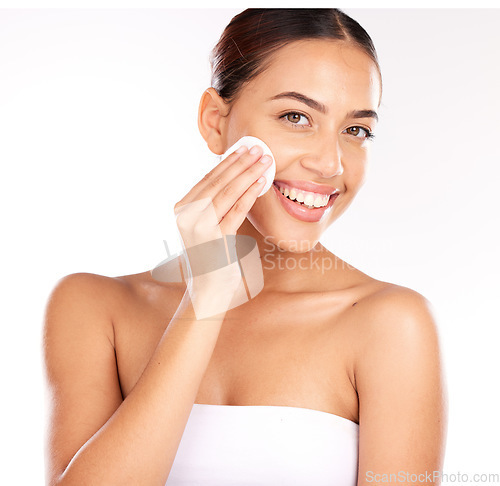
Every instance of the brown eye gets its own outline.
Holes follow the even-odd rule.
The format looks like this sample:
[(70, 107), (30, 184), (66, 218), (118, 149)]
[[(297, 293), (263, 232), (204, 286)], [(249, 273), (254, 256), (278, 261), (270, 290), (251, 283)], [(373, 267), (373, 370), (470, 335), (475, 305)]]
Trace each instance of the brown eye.
[(310, 123), (309, 122), (306, 116), (299, 113), (293, 112), (289, 112), (283, 116), (287, 121), (293, 124), (298, 125), (307, 125)]
[(355, 137), (363, 139), (372, 139), (375, 137), (372, 132), (365, 128), (358, 126), (353, 126), (355, 127), (350, 127), (344, 131), (351, 135)]
[(287, 115), (287, 120), (293, 123), (298, 123), (300, 120), (301, 115), (300, 115), (296, 113), (291, 113)]

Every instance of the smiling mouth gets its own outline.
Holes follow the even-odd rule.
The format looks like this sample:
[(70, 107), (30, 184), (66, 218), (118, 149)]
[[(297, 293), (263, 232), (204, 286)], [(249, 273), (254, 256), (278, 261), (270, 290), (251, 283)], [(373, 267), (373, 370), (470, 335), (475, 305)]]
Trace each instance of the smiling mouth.
[(283, 196), (292, 202), (309, 209), (321, 209), (326, 207), (330, 200), (331, 194), (320, 194), (292, 187), (275, 181), (274, 185)]

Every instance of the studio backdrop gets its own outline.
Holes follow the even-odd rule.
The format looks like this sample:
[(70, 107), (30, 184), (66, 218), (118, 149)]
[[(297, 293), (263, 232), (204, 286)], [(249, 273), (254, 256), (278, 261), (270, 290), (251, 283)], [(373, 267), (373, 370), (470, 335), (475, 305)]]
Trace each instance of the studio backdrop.
[[(21, 476), (23, 484), (43, 484), (43, 436), (46, 422), (41, 354), (41, 329), (45, 301), (58, 279), (71, 273), (84, 272), (115, 276), (148, 271), (166, 257), (165, 240), (173, 253), (179, 248), (172, 206), (217, 162), (204, 143), (197, 129), (198, 102), (204, 89), (210, 86), (209, 53), (226, 24), (239, 10), (98, 9), (0, 10), (0, 141), (2, 229), (2, 353), (2, 438), (5, 464), (1, 483), (12, 484)], [(500, 98), (498, 93), (500, 33), (500, 11), (483, 9), (348, 9), (344, 9), (370, 33), (378, 52), (383, 76), (383, 95), (367, 181), (353, 204), (328, 230), (320, 241), (336, 255), (372, 277), (412, 288), (432, 301), (438, 320), (449, 393), (449, 428), (444, 473), (499, 474), (500, 397), (498, 389), (500, 312), (498, 306), (500, 264), (498, 224), (500, 169)]]

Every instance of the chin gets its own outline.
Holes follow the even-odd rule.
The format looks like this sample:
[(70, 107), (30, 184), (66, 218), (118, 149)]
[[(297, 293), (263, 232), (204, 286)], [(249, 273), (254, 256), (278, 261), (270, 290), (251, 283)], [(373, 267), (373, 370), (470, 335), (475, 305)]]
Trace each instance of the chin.
[(276, 214), (263, 204), (261, 205), (256, 203), (252, 209), (248, 214), (247, 218), (254, 227), (262, 236), (266, 245), (264, 247), (271, 251), (273, 245), (277, 246), (280, 250), (296, 253), (304, 253), (312, 250), (318, 242), (322, 233), (322, 228), (314, 224), (301, 222), (299, 221), (295, 222)]

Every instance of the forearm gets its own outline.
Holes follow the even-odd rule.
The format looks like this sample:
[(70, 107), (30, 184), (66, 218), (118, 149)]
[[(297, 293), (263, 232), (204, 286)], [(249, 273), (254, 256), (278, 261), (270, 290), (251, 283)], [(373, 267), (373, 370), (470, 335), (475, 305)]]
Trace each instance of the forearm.
[(121, 485), (126, 484), (164, 484), (167, 478), (202, 379), (215, 347), (224, 316), (220, 314), (205, 320), (197, 320), (189, 297), (186, 293), (175, 315), (168, 326), (148, 364), (134, 388), (111, 417), (77, 452), (57, 482), (57, 486), (91, 484)]

